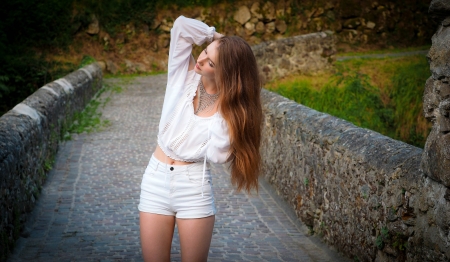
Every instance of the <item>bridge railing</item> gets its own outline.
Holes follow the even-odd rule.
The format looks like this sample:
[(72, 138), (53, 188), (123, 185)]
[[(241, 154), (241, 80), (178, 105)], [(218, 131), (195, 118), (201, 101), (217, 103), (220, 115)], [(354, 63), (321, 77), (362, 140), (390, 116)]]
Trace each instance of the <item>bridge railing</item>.
[(351, 257), (356, 257), (361, 261), (387, 261), (391, 258), (400, 259), (407, 256), (412, 261), (419, 261), (426, 257), (437, 258), (448, 252), (447, 246), (450, 206), (445, 199), (449, 197), (448, 188), (426, 177), (420, 169), (422, 149), (392, 139), (370, 130), (358, 127), (344, 120), (314, 110), (267, 91), (262, 94), (265, 119), (263, 131), (263, 142), (261, 150), (263, 158), (263, 176), (289, 204), (295, 211), (299, 219), (326, 242)]
[(0, 248), (2, 254), (0, 260), (4, 260), (20, 233), (23, 224), (32, 210), (45, 180), (47, 171), (51, 166), (61, 137), (70, 124), (74, 113), (82, 111), (94, 95), (102, 87), (102, 72), (98, 64), (91, 64), (40, 88), (21, 103), (0, 117), (0, 202)]

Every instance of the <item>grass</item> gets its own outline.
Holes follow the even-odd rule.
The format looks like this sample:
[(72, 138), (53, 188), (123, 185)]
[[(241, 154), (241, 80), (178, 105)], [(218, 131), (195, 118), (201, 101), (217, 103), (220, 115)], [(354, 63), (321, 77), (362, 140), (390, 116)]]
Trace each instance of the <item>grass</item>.
[(424, 55), (414, 55), (416, 56), (400, 57), (353, 59), (335, 63), (336, 72), (315, 76), (294, 76), (266, 84), (266, 88), (314, 109), (348, 120), (358, 126), (374, 130), (392, 138), (423, 148), (427, 136), (432, 125), (426, 121), (422, 113), (422, 99), (425, 81), (430, 75), (429, 66)]
[(384, 54), (395, 53), (410, 52), (415, 51), (428, 50), (432, 46), (428, 45), (426, 46), (411, 47), (403, 48), (398, 48), (384, 49), (374, 50), (362, 52), (351, 52), (339, 53), (338, 52), (337, 57), (356, 56), (366, 55), (375, 54)]
[[(88, 104), (83, 111), (74, 114), (74, 118), (72, 123), (63, 137), (66, 140), (70, 140), (73, 133), (79, 134), (82, 133), (89, 133), (100, 130), (110, 125), (110, 121), (101, 118), (102, 114), (100, 109), (104, 107), (111, 99), (111, 95), (115, 93), (119, 93), (123, 91), (122, 87), (115, 85), (109, 85), (105, 84)], [(102, 96), (103, 92), (106, 94)]]

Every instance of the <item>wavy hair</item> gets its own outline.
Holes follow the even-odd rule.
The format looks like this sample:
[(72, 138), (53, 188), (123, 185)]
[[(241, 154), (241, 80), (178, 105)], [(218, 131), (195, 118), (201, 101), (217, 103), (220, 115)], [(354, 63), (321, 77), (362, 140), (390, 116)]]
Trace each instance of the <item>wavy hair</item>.
[(260, 151), (262, 112), (260, 97), (261, 89), (261, 82), (258, 67), (253, 52), (248, 44), (242, 38), (235, 36), (225, 36), (219, 39), (218, 52), (218, 57), (216, 69), (216, 83), (219, 89), (219, 105), (220, 111), (227, 123), (229, 129), (230, 141), (230, 155), (228, 160), (231, 168), (231, 181), (238, 191), (245, 189), (249, 194), (252, 189), (258, 190), (258, 180), (261, 162)]

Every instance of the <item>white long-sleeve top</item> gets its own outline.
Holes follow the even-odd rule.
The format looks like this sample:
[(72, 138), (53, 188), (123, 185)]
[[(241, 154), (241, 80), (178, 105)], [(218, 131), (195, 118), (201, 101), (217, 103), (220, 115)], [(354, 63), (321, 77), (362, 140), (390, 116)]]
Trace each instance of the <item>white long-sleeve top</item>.
[(201, 45), (206, 41), (212, 41), (215, 28), (207, 25), (197, 20), (180, 16), (175, 21), (171, 33), (168, 67), (168, 78), (162, 113), (159, 126), (158, 139), (158, 145), (166, 155), (175, 160), (189, 162), (198, 162), (207, 160), (214, 163), (224, 163), (228, 159), (230, 142), (227, 124), (219, 112), (209, 117), (200, 117), (194, 114), (193, 102), (201, 75), (197, 74), (194, 70), (188, 71), (190, 57), (193, 44)]

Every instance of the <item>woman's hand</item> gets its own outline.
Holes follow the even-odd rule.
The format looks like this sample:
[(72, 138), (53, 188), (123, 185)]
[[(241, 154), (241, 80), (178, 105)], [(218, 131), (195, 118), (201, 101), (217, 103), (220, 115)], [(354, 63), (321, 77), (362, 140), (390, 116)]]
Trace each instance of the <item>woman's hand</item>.
[(219, 34), (221, 33), (214, 32), (213, 38), (213, 42), (215, 40), (217, 40), (223, 37), (225, 35)]

